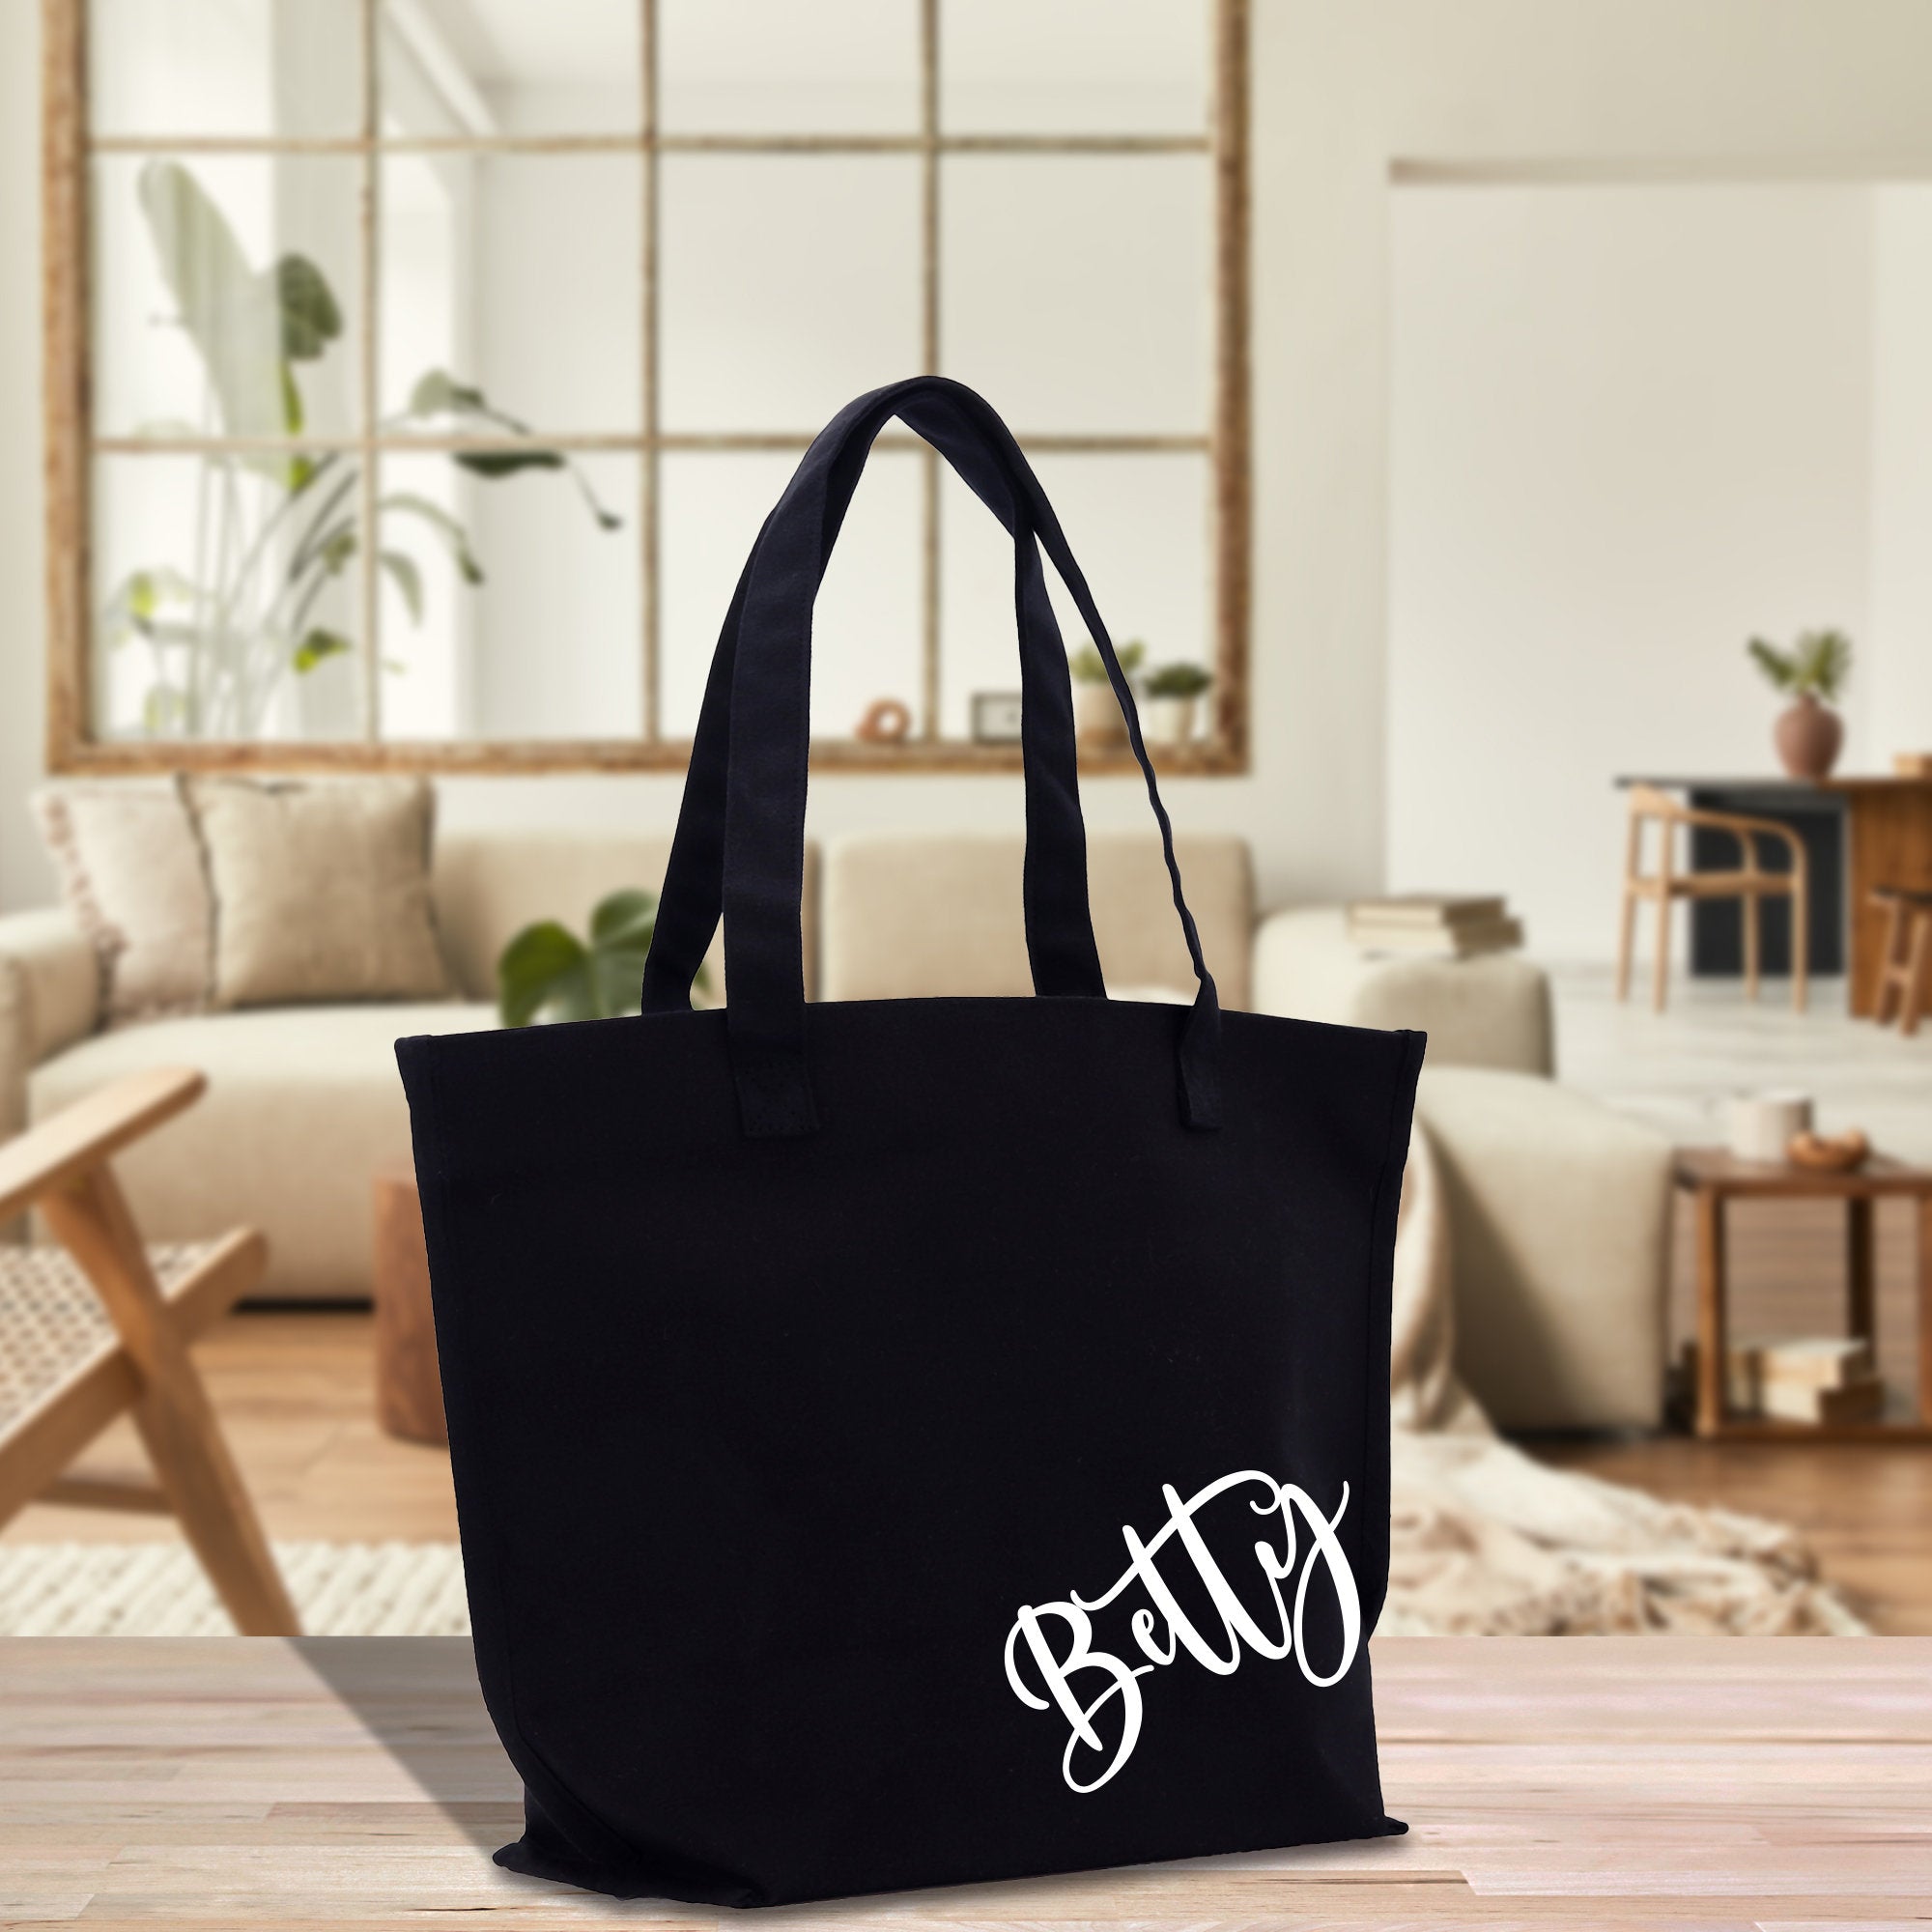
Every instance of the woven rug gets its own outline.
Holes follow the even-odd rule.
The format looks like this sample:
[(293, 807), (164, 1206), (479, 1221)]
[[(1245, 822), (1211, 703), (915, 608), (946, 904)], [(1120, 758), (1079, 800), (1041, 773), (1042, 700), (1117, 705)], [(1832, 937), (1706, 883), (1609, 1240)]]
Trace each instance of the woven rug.
[[(185, 1542), (0, 1544), (0, 1635), (111, 1636), (232, 1636), (233, 1625)], [(307, 1634), (319, 1635), (465, 1635), (469, 1630), (459, 1549), (454, 1544), (277, 1542), (273, 1549)]]

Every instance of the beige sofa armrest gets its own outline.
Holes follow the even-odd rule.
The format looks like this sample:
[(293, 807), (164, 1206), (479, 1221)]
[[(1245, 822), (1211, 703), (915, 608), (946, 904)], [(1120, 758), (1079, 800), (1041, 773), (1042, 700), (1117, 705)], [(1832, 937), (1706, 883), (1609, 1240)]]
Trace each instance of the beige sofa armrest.
[(100, 1010), (99, 964), (94, 949), (66, 911), (48, 910), (0, 916), (0, 1137), (17, 1132), (27, 1123), (26, 1085), (33, 1067), (97, 1029)]
[(1424, 1066), (1416, 1112), (1439, 1158), (1450, 1228), (1458, 1370), (1496, 1424), (1511, 1429), (1653, 1428), (1660, 1421), (1665, 1362), (1672, 1160), (1668, 1142), (1649, 1128), (1548, 1079), (1488, 1069)]

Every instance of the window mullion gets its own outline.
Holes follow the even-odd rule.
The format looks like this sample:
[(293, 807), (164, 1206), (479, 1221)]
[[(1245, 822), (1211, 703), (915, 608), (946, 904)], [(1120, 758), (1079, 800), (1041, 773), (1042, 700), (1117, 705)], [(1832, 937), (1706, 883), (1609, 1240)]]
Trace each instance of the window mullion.
[(641, 188), (640, 411), (643, 446), (640, 454), (639, 533), (640, 581), (642, 735), (648, 744), (660, 738), (662, 692), (659, 544), (660, 456), (659, 329), (660, 203), (657, 0), (639, 0), (642, 124)]
[[(928, 376), (940, 374), (939, 27), (939, 0), (921, 0), (922, 330), (922, 367)], [(941, 554), (942, 486), (941, 460), (936, 450), (925, 444), (923, 456), (922, 655), (922, 736), (935, 742), (941, 734), (942, 559)]]
[(361, 138), (359, 321), (361, 335), (359, 416), (361, 482), (359, 510), (360, 595), (361, 733), (366, 742), (379, 742), (382, 734), (380, 673), (380, 596), (377, 420), (380, 407), (380, 211), (379, 0), (360, 0), (361, 90)]

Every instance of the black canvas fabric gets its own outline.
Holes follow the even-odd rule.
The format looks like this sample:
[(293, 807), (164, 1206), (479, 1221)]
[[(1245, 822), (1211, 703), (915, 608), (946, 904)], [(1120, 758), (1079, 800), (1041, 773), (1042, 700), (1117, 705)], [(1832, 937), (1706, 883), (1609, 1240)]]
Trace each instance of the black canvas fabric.
[[(499, 1863), (603, 1891), (741, 1907), (1385, 1833), (1366, 1649), (1386, 1587), (1390, 1257), (1422, 1037), (1218, 1011), (1137, 724), (1131, 726), (1199, 984), (1191, 1008), (1107, 1000), (1088, 912), (1069, 686), (1040, 554), (1065, 581), (1131, 721), (1132, 696), (1057, 522), (1016, 444), (982, 400), (954, 383), (921, 378), (858, 399), (816, 440), (760, 535), (725, 619), (702, 711), (639, 1017), (403, 1041), (480, 1686), (527, 1795), (526, 1830)], [(800, 934), (811, 603), (867, 449), (894, 415), (934, 442), (1012, 535), (1023, 673), (1032, 998), (806, 1004)], [(688, 988), (722, 915), (729, 1004), (693, 1011)]]

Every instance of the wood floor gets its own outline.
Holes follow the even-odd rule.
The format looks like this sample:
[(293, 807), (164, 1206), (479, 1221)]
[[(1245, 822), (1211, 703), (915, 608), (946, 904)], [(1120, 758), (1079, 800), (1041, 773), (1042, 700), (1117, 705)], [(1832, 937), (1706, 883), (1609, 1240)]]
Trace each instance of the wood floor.
[[(453, 1540), (457, 1532), (447, 1459), (440, 1451), (392, 1440), (376, 1426), (372, 1397), (372, 1321), (364, 1311), (241, 1311), (219, 1324), (195, 1350), (250, 1487), (273, 1537), (338, 1541)], [(1538, 1455), (1668, 1497), (1716, 1503), (1794, 1522), (1813, 1538), (1830, 1576), (1842, 1584), (1874, 1627), (1888, 1634), (1932, 1634), (1932, 1453), (1922, 1449), (1795, 1448), (1703, 1444), (1677, 1435), (1631, 1441), (1538, 1441)], [(35, 1505), (8, 1524), (5, 1541), (168, 1539), (177, 1533), (169, 1520)], [(89, 1468), (138, 1469), (140, 1450), (130, 1429), (117, 1429), (88, 1458)]]
[[(456, 1519), (446, 1452), (391, 1438), (378, 1428), (373, 1404), (373, 1318), (365, 1311), (346, 1308), (317, 1311), (242, 1310), (228, 1316), (193, 1350), (253, 1496), (273, 1538), (361, 1542), (455, 1540)], [(34, 1504), (14, 1520), (3, 1534), (8, 1541), (129, 1541), (177, 1535), (170, 1519)], [(117, 1425), (86, 1458), (86, 1468), (127, 1471), (141, 1467), (141, 1450), (130, 1425)]]

